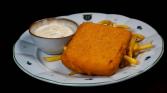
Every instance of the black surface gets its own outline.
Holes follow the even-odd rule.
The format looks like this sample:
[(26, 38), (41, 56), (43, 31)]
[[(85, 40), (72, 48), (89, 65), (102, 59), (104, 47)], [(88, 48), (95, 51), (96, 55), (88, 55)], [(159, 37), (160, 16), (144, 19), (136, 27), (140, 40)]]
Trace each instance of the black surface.
[[(95, 12), (108, 13), (119, 14), (138, 19), (143, 21), (149, 24), (154, 27), (163, 38), (166, 42), (166, 34), (165, 36), (166, 28), (165, 30), (166, 25), (165, 20), (166, 20), (164, 12), (165, 6), (162, 6), (163, 2), (159, 3), (160, 2), (149, 3), (142, 1), (134, 1), (130, 3), (126, 1), (117, 2), (105, 0), (93, 1), (86, 0), (82, 1), (70, 1), (62, 0), (58, 2), (43, 2), (43, 4), (39, 3), (29, 2), (24, 1), (20, 4), (11, 2), (11, 5), (5, 6), (3, 11), (2, 15), (5, 15), (2, 19), (6, 18), (4, 23), (5, 30), (1, 30), (2, 33), (0, 38), (1, 46), (0, 45), (2, 58), (3, 59), (1, 67), (2, 75), (1, 74), (2, 81), (6, 81), (3, 85), (4, 88), (15, 87), (13, 86), (19, 87), (12, 90), (20, 91), (17, 89), (20, 88), (29, 92), (33, 90), (47, 90), (60, 91), (75, 92), (73, 91), (87, 92), (89, 90), (88, 92), (100, 91), (104, 91), (108, 90), (112, 92), (137, 92), (166, 93), (167, 91), (167, 83), (166, 68), (167, 64), (166, 55), (166, 48), (164, 54), (158, 63), (152, 68), (146, 72), (136, 77), (129, 80), (111, 85), (108, 85), (96, 87), (78, 88), (61, 86), (48, 83), (35, 79), (26, 74), (17, 67), (13, 60), (13, 56), (12, 51), (13, 45), (23, 32), (29, 27), (31, 23), (37, 20), (48, 17), (52, 17), (71, 14), (75, 13), (86, 12)], [(8, 91), (8, 89), (4, 91)]]

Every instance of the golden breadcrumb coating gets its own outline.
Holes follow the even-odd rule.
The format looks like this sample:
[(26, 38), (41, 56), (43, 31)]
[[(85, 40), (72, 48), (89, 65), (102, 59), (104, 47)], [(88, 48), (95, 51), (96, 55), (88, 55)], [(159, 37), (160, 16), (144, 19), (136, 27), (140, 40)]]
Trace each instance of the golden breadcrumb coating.
[(131, 32), (124, 28), (115, 27), (98, 24), (93, 23), (89, 22), (85, 22), (79, 26), (75, 34), (72, 39), (67, 46), (67, 48), (64, 52), (61, 58), (64, 65), (66, 66), (75, 72), (91, 75), (102, 75), (106, 76), (111, 75), (115, 73), (119, 67), (120, 62), (122, 59), (122, 58), (126, 51), (126, 49), (131, 38)]

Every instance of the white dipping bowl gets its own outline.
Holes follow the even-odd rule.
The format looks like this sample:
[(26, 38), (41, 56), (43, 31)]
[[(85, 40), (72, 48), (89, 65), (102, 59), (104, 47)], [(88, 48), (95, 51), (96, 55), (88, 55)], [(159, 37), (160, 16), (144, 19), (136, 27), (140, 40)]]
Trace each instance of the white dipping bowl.
[[(48, 54), (61, 54), (63, 52), (63, 48), (68, 42), (72, 37), (77, 29), (78, 25), (74, 21), (67, 19), (62, 18), (58, 18), (54, 17), (56, 18), (46, 18), (35, 22), (30, 26), (29, 31), (30, 34), (33, 40), (37, 47), (43, 51), (44, 52)], [(63, 37), (55, 38), (42, 37), (35, 34), (34, 35), (34, 31), (36, 31), (39, 27), (44, 26), (50, 24), (54, 23), (52, 22), (56, 22), (60, 24), (61, 25), (65, 26), (69, 28), (73, 31), (73, 34), (71, 34), (68, 36)]]

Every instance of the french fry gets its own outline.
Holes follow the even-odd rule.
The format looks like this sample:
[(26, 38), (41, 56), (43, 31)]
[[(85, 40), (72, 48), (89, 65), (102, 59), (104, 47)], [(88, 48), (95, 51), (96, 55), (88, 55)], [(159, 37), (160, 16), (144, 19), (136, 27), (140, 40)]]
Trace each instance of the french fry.
[(70, 76), (77, 74), (78, 73), (73, 71), (68, 74)]
[(55, 56), (44, 57), (44, 60), (48, 62), (50, 62), (57, 61), (61, 59), (61, 55), (53, 55)]
[(139, 43), (137, 42), (135, 42), (133, 49), (135, 53), (137, 51), (139, 47)]
[(107, 25), (113, 25), (113, 23), (109, 20), (103, 20), (97, 23)]
[(127, 61), (132, 65), (134, 65), (138, 64), (138, 61), (135, 59), (126, 55), (124, 55), (124, 59)]
[(125, 28), (129, 29), (130, 28), (126, 25), (122, 24), (116, 24), (109, 20), (103, 20), (97, 23), (101, 24), (108, 25), (115, 27)]
[(130, 28), (126, 25), (122, 24), (113, 24), (113, 27), (117, 27), (129, 29)]
[(138, 51), (151, 48), (154, 47), (152, 43), (150, 41), (149, 43), (141, 45), (137, 48)]
[(136, 41), (142, 41), (145, 37), (143, 35), (139, 34), (135, 34), (137, 33), (133, 34), (133, 37), (137, 38), (136, 39)]
[(135, 53), (138, 52), (140, 47), (139, 46), (138, 40), (139, 41), (140, 41), (144, 39), (144, 36), (140, 34), (132, 34), (132, 39), (131, 39), (129, 47), (128, 56), (133, 57), (133, 54), (137, 54)]
[(132, 36), (132, 39), (130, 40), (129, 47), (128, 56), (133, 57), (133, 49), (136, 41), (134, 40), (136, 40), (135, 37)]

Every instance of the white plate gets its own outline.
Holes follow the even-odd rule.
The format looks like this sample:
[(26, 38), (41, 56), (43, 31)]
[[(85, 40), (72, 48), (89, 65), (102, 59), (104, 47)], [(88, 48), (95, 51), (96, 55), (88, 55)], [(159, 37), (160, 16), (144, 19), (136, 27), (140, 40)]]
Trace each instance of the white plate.
[(164, 44), (163, 40), (156, 30), (154, 29), (149, 25), (141, 21), (123, 16), (122, 15), (112, 14), (92, 13), (78, 13), (80, 14), (76, 14), (65, 16), (61, 16), (61, 18), (67, 18), (72, 20), (80, 24), (85, 21), (90, 21), (97, 22), (104, 19), (110, 20), (116, 23), (118, 23), (125, 24), (129, 26), (137, 33), (143, 34), (146, 38), (143, 42), (152, 41), (155, 46), (155, 47), (151, 49), (151, 50), (140, 55), (136, 58), (140, 61), (139, 65), (126, 67), (122, 69), (119, 69), (116, 74), (107, 77), (103, 76), (89, 76), (77, 74), (72, 76), (67, 75), (71, 71), (65, 67), (61, 62), (45, 62), (42, 58), (42, 57), (47, 55), (35, 46), (31, 39), (29, 32), (27, 31), (21, 36), (14, 46), (13, 51), (13, 55), (15, 62), (18, 66), (18, 67), (29, 75), (40, 80), (48, 82), (55, 84), (71, 86), (97, 86), (102, 85), (111, 84), (126, 80), (136, 76), (144, 72), (149, 69), (156, 64), (162, 55), (164, 50)]

